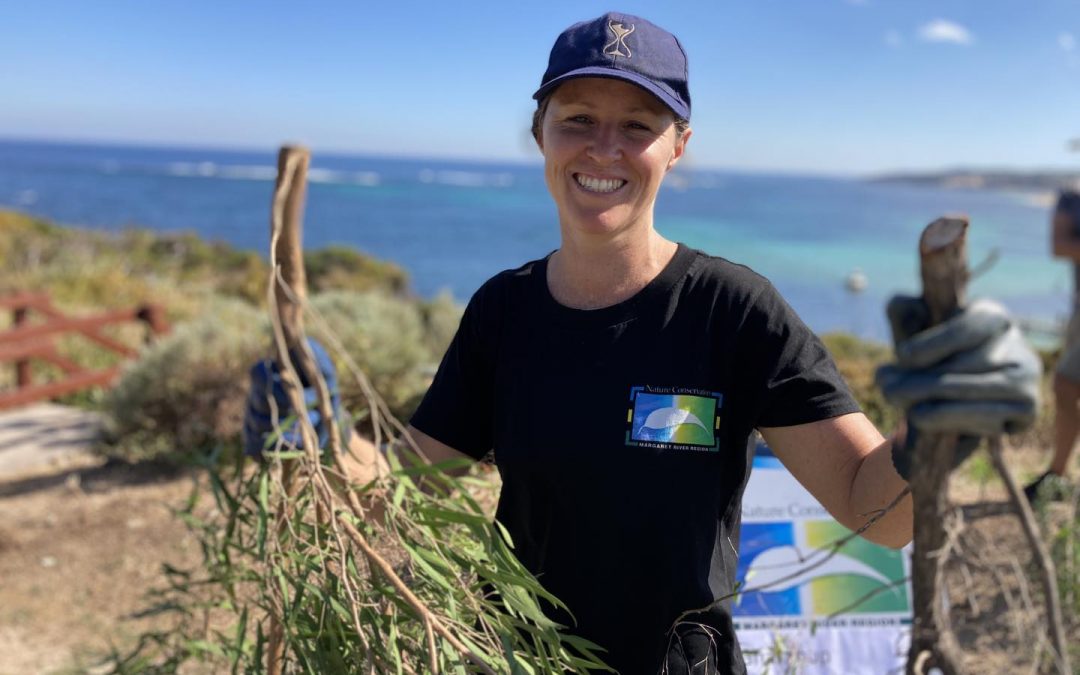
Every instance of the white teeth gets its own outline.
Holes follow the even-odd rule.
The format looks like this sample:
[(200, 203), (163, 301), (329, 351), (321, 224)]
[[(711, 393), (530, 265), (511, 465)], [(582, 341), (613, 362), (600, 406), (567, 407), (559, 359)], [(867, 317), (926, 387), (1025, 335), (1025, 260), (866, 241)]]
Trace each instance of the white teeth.
[(581, 174), (575, 174), (575, 179), (577, 183), (587, 190), (594, 192), (599, 192), (603, 193), (612, 192), (622, 187), (626, 182), (625, 180), (615, 179), (599, 179)]

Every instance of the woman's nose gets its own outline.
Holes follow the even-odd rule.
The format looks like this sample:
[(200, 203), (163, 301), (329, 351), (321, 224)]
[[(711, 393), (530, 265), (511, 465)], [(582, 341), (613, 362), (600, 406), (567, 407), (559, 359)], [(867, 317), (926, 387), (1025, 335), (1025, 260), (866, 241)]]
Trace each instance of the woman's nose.
[(591, 158), (598, 163), (608, 163), (618, 160), (622, 153), (622, 148), (616, 127), (608, 125), (601, 125), (596, 128), (589, 145), (588, 152)]

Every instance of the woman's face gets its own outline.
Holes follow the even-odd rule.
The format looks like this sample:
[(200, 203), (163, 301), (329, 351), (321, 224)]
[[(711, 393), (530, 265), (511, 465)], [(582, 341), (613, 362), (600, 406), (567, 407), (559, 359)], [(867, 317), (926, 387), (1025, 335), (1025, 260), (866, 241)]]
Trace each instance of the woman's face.
[(639, 230), (646, 233), (651, 226), (654, 201), (663, 178), (683, 154), (690, 130), (679, 136), (675, 131), (673, 113), (655, 97), (636, 85), (610, 78), (577, 78), (562, 84), (553, 94), (543, 119), (538, 143), (545, 159), (545, 176), (548, 187), (557, 205), (564, 236), (571, 233), (608, 237)]

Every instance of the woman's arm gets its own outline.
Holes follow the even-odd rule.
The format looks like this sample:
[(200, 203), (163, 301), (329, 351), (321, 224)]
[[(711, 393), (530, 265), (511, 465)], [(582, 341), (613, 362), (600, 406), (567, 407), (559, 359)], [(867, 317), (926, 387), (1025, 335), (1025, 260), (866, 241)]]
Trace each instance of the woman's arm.
[[(383, 454), (372, 441), (354, 432), (350, 436), (348, 452), (343, 462), (350, 483), (363, 485), (389, 472), (389, 467)], [(414, 441), (421, 454), (433, 464), (439, 463), (455, 459), (468, 459), (472, 461), (471, 457), (445, 444), (409, 425), (407, 431)], [(466, 474), (467, 468), (457, 468), (446, 472), (455, 476)]]
[[(803, 486), (845, 527), (855, 531), (878, 511), (888, 505), (907, 485), (894, 468), (892, 461), (892, 439), (885, 439), (863, 413), (853, 413), (810, 423), (783, 427), (761, 428), (760, 432), (772, 451)], [(911, 541), (913, 534), (913, 515), (911, 499), (908, 495), (888, 513), (862, 534), (868, 541), (898, 549)]]

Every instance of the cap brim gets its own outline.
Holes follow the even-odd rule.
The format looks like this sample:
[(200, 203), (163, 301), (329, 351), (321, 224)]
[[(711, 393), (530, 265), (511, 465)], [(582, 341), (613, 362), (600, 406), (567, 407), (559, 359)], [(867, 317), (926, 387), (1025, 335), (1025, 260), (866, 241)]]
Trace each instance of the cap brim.
[(652, 94), (673, 111), (676, 116), (683, 119), (690, 120), (690, 110), (686, 105), (648, 79), (638, 74), (614, 68), (591, 66), (568, 72), (548, 82), (539, 88), (533, 95), (533, 99), (539, 100), (563, 83), (569, 80), (586, 77), (598, 77), (622, 80), (637, 85)]

